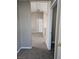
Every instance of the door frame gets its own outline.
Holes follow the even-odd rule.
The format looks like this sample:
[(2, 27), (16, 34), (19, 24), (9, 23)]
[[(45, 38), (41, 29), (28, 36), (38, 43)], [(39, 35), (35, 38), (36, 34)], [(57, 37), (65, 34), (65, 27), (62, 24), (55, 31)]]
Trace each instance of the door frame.
[[(55, 42), (54, 55), (54, 59), (57, 59), (57, 55), (58, 45), (59, 36), (62, 34), (59, 32), (59, 27), (61, 26), (60, 23), (61, 19), (60, 21), (60, 17), (61, 9), (60, 11), (61, 7), (61, 0), (54, 0), (50, 7), (50, 13), (53, 13), (53, 9), (56, 4), (57, 4), (57, 9), (56, 22), (56, 26), (55, 30), (56, 28), (55, 33)], [(52, 21), (52, 17), (50, 17), (51, 20), (49, 21)], [(50, 30), (52, 26), (52, 22), (50, 28)], [(54, 15), (52, 14), (51, 14), (52, 16)], [(51, 31), (52, 33), (52, 30)], [(51, 36), (51, 33), (50, 34)], [(51, 39), (50, 38), (50, 40), (51, 40)]]

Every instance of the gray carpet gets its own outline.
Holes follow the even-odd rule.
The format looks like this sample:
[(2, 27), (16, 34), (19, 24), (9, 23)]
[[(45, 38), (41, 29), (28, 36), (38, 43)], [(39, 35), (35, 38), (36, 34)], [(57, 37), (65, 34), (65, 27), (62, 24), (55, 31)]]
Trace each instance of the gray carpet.
[(46, 46), (45, 39), (44, 39), (42, 34), (33, 34), (32, 37), (32, 44), (33, 48), (29, 50), (27, 49), (22, 49), (17, 55), (17, 59), (53, 59), (53, 56), (50, 51), (48, 51)]
[(50, 51), (43, 50), (36, 48), (31, 49), (33, 50), (21, 50), (18, 54), (17, 59), (53, 59), (53, 57)]

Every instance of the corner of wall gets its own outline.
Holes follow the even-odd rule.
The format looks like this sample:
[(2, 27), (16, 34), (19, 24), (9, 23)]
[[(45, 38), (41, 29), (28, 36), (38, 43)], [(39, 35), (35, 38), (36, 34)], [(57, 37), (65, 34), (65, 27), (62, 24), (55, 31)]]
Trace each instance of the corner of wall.
[(48, 40), (48, 38), (45, 42), (48, 50), (51, 50), (51, 46)]
[(18, 53), (19, 53), (21, 49), (32, 49), (32, 47), (20, 47), (17, 52)]

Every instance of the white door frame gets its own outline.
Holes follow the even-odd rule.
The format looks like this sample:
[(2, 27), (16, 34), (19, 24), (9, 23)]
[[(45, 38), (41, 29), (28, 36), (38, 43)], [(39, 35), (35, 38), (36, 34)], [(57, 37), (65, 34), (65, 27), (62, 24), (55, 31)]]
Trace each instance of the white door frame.
[(56, 4), (56, 0), (52, 3), (52, 6), (51, 4), (48, 12), (48, 37), (47, 46), (48, 50), (51, 50), (51, 37), (52, 29), (51, 31), (52, 27), (52, 19), (53, 13), (52, 15), (53, 11), (53, 8)]
[(56, 25), (55, 38), (55, 44), (54, 55), (54, 59), (57, 59), (57, 55), (58, 45), (59, 36), (61, 35), (59, 31), (59, 29), (60, 25), (59, 27), (60, 21), (60, 14), (61, 10), (60, 12), (61, 4), (61, 0), (57, 0), (57, 12), (56, 21)]
[[(60, 12), (61, 4), (61, 0), (54, 0), (54, 1), (51, 6), (50, 9), (50, 13), (49, 11), (50, 16), (52, 15), (53, 17), (53, 14), (50, 14), (53, 12), (53, 8), (57, 3), (57, 11), (56, 20), (56, 24), (55, 37), (55, 44), (54, 55), (54, 59), (57, 59), (57, 52), (58, 46), (59, 34), (60, 34), (59, 30), (60, 18), (60, 14), (61, 10)], [(48, 39), (49, 43), (48, 44), (51, 51), (51, 35), (52, 29), (51, 31), (52, 23), (52, 17), (50, 17), (48, 20)]]

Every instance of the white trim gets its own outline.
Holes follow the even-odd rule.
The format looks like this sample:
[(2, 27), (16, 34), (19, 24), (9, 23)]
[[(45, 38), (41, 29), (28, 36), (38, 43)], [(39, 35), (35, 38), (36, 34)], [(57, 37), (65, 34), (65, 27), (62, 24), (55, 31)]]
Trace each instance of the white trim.
[[(48, 42), (47, 46), (48, 50), (51, 50), (51, 48)], [(46, 42), (47, 44), (47, 41)]]
[(21, 49), (32, 49), (32, 47), (21, 47)]
[(32, 49), (32, 47), (20, 47), (18, 51), (16, 52), (19, 53), (21, 49)]
[(20, 49), (16, 52), (19, 53), (21, 49), (22, 48), (18, 48)]
[(50, 7), (51, 8), (55, 6), (57, 2), (57, 0), (54, 0)]
[(57, 0), (57, 10), (56, 21), (56, 25), (55, 38), (55, 46), (54, 51), (55, 49), (54, 54), (54, 59), (57, 59), (57, 50), (58, 52), (57, 48), (58, 50), (58, 45), (59, 33), (59, 28), (60, 22), (60, 18), (61, 8), (60, 10), (61, 6), (61, 0)]

